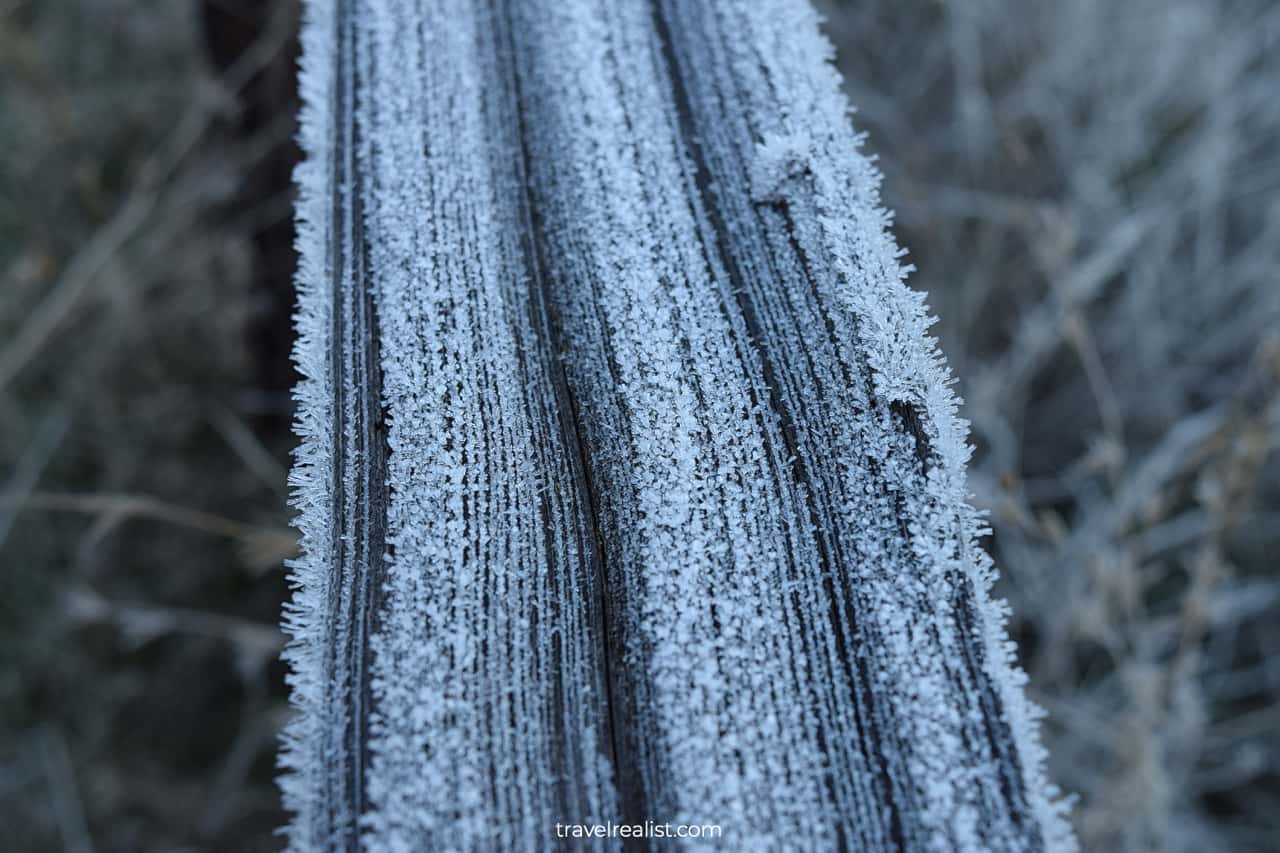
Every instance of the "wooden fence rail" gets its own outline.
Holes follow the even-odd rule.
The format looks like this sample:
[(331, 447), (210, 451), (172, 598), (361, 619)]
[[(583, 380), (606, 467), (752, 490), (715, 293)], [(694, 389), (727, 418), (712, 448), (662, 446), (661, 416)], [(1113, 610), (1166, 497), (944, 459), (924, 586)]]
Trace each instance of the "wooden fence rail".
[(296, 717), (286, 737), (284, 784), (294, 850), (542, 849), (575, 844), (556, 824), (719, 824), (723, 838), (682, 841), (727, 849), (1004, 850), (1071, 849), (1073, 840), (1042, 771), (1033, 710), (1024, 699), (965, 486), (966, 436), (921, 296), (908, 289), (870, 160), (860, 152), (816, 16), (803, 0), (312, 0), (302, 36), (303, 164), (299, 169), (298, 450), (293, 482), (304, 548), (287, 617)]

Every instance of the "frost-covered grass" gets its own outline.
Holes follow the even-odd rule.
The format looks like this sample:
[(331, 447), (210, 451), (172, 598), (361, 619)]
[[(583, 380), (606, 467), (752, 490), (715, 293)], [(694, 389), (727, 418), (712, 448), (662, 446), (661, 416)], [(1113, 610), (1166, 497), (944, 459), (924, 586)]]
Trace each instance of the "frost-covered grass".
[(293, 546), (283, 499), (287, 434), (265, 449), (248, 426), (262, 410), (245, 341), (245, 325), (258, 309), (249, 297), (247, 229), (289, 214), (288, 199), (226, 215), (224, 206), (243, 171), (269, 141), (211, 149), (205, 130), (234, 114), (226, 88), (205, 67), (196, 3), (164, 0), (25, 0), (0, 3), (0, 435), (0, 846), (5, 850), (273, 850), (280, 803), (272, 777), (277, 730), (283, 716), (277, 619), (285, 584), (278, 563)]
[(910, 282), (929, 292), (978, 447), (971, 481), (995, 529), (989, 545), (1003, 574), (1033, 695), (1051, 714), (1046, 736), (1052, 777), (1080, 797), (1073, 819), (1087, 850), (1268, 849), (1280, 832), (1278, 621), (1280, 617), (1280, 462), (1276, 455), (1280, 356), (1280, 107), (1280, 4), (1250, 0), (1130, 0), (1126, 2), (985, 0), (962, 3), (860, 1), (825, 5), (848, 89), (886, 174), (885, 193), (917, 270)]

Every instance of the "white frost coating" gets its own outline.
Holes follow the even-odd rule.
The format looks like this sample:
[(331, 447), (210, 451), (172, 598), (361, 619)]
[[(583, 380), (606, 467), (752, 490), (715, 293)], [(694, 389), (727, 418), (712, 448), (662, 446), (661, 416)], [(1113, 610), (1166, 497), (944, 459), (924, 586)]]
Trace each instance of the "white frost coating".
[[(299, 430), (302, 440), (293, 477), (305, 556), (293, 566), (299, 589), (287, 615), (297, 717), (287, 737), (285, 791), (294, 850), (552, 847), (554, 823), (632, 820), (721, 824), (728, 844), (741, 849), (1071, 850), (1073, 841), (1043, 774), (1033, 708), (1025, 701), (966, 489), (967, 438), (921, 295), (907, 288), (871, 162), (860, 153), (815, 16), (804, 0), (494, 0), (347, 0), (309, 3), (302, 64), (304, 165), (299, 172)], [(386, 418), (389, 452), (385, 511), (369, 478), (375, 419)], [(361, 393), (377, 380), (381, 410), (370, 413)], [(376, 326), (361, 313), (366, 292), (376, 299)], [(363, 329), (377, 339), (379, 364), (372, 364)]]
[(569, 466), (552, 389), (550, 350), (531, 316), (534, 279), (521, 248), (519, 149), (513, 96), (499, 70), (505, 24), (467, 0), (363, 3), (358, 17), (369, 51), (363, 120), (367, 125), (368, 236), (380, 315), (384, 396), (390, 427), (389, 565), (382, 629), (374, 641), (374, 713), (364, 843), (372, 850), (414, 850), (435, 836), (460, 849), (515, 849), (545, 836), (556, 822), (603, 820), (616, 812), (604, 750), (609, 744), (595, 611), (600, 596), (584, 541), (585, 514)]
[(332, 595), (328, 570), (330, 539), (335, 522), (332, 506), (333, 447), (332, 434), (333, 412), (330, 371), (332, 294), (326, 248), (332, 238), (327, 176), (333, 159), (329, 107), (335, 74), (331, 45), (335, 37), (335, 18), (323, 5), (307, 4), (302, 37), (302, 55), (298, 83), (303, 105), (299, 118), (299, 140), (309, 156), (294, 173), (299, 192), (296, 205), (298, 306), (295, 321), (297, 335), (292, 356), (302, 377), (294, 391), (297, 415), (295, 428), (300, 440), (290, 478), (294, 507), (299, 513), (294, 523), (300, 534), (301, 556), (290, 563), (293, 597), (284, 610), (284, 629), (292, 637), (284, 655), (292, 670), (287, 678), (297, 713), (284, 734), (280, 762), (283, 771), (281, 784), (285, 807), (300, 816), (289, 826), (289, 842), (294, 849), (322, 849), (328, 838), (316, 832), (317, 816), (328, 809), (324, 778), (329, 757), (325, 749), (330, 710), (326, 702), (324, 657), (330, 628), (319, 615)]
[[(295, 818), (288, 830), (291, 849), (402, 850), (545, 846), (554, 823), (613, 819), (619, 813), (612, 786), (598, 578), (586, 506), (555, 396), (554, 364), (526, 250), (513, 75), (502, 73), (504, 24), (466, 2), (343, 2), (311, 5), (304, 31), (302, 140), (309, 159), (300, 169), (298, 363), (305, 377), (298, 390), (300, 447), (294, 477), (305, 556), (293, 566), (298, 591), (287, 612), (296, 718), (287, 734), (282, 785)], [(378, 462), (384, 417), (390, 456), (384, 484)], [(423, 23), (449, 21), (447, 34)]]
[[(563, 321), (570, 383), (581, 405), (585, 446), (591, 459), (611, 586), (611, 615), (625, 623), (620, 682), (613, 694), (630, 723), (623, 759), (634, 762), (649, 815), (674, 822), (722, 824), (733, 843), (764, 847), (784, 843), (832, 845), (836, 841), (812, 705), (821, 687), (806, 682), (795, 662), (824, 640), (823, 631), (787, 631), (783, 620), (801, 621), (802, 599), (817, 595), (810, 585), (792, 592), (791, 551), (814, 563), (806, 520), (796, 517), (778, 429), (763, 417), (764, 384), (740, 315), (724, 310), (731, 297), (728, 281), (714, 275), (698, 241), (699, 223), (675, 112), (654, 37), (652, 11), (640, 3), (521, 3), (520, 27), (526, 35), (519, 63), (527, 113), (539, 119), (529, 130), (536, 192), (551, 269), (551, 292)], [(866, 770), (850, 766), (854, 786)]]

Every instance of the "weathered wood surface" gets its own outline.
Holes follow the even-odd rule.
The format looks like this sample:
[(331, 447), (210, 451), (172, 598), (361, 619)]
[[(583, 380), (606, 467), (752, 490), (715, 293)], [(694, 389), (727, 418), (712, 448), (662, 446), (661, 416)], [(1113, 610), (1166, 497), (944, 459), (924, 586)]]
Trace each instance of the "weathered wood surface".
[(284, 783), (294, 849), (524, 849), (556, 846), (555, 823), (719, 823), (731, 848), (1036, 850), (1070, 848), (1071, 839), (1043, 775), (1032, 710), (1023, 698), (964, 484), (965, 434), (920, 296), (909, 290), (877, 196), (878, 176), (858, 148), (816, 18), (803, 0), (340, 0), (310, 3), (304, 33), (298, 340), (300, 446), (293, 478), (305, 555), (293, 568), (299, 588), (287, 614), (297, 716), (287, 735)]

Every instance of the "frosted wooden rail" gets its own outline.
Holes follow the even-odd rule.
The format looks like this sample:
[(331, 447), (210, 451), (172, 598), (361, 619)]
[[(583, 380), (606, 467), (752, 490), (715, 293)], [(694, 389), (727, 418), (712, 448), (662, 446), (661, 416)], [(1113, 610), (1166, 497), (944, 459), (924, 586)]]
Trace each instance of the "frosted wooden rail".
[(726, 849), (1067, 850), (1073, 842), (1042, 772), (1033, 711), (1023, 696), (965, 488), (966, 437), (921, 297), (906, 287), (873, 167), (859, 149), (815, 15), (803, 0), (312, 0), (304, 30), (302, 139), (309, 159), (299, 170), (298, 450), (293, 482), (305, 552), (293, 567), (297, 591), (286, 615), (297, 716), (286, 735), (284, 784), (294, 850), (534, 849), (558, 846), (554, 824), (638, 822), (720, 824)]

